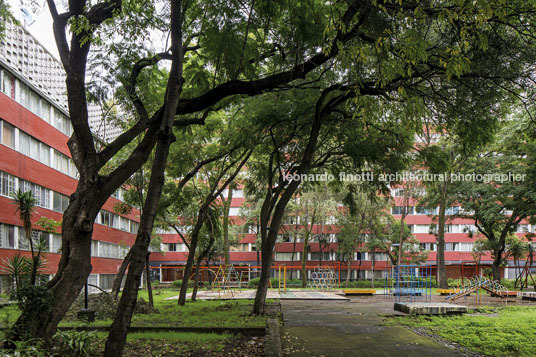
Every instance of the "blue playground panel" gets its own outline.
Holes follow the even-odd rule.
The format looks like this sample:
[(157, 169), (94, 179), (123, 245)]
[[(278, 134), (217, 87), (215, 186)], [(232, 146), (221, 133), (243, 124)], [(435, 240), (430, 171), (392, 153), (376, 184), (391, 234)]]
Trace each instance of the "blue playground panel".
[(394, 296), (396, 302), (405, 301), (431, 301), (432, 289), (432, 282), (431, 277), (432, 269), (432, 265), (402, 265), (393, 267), (391, 274), (386, 280), (385, 286), (385, 290), (388, 291), (388, 296)]

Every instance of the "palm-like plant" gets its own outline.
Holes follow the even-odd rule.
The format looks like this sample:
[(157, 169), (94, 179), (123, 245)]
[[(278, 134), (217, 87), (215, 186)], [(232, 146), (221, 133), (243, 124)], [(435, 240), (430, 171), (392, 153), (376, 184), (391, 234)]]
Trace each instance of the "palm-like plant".
[(31, 285), (35, 285), (37, 273), (37, 269), (40, 264), (40, 256), (41, 250), (36, 254), (31, 234), (32, 232), (32, 225), (31, 218), (37, 204), (37, 200), (30, 191), (24, 192), (19, 189), (14, 193), (13, 200), (20, 218), (23, 222), (26, 238), (29, 242), (33, 264), (31, 269), (30, 282)]
[(10, 257), (4, 258), (2, 261), (2, 266), (0, 266), (0, 273), (10, 276), (13, 280), (15, 284), (14, 296), (18, 300), (20, 300), (19, 292), (24, 283), (26, 278), (27, 280), (28, 274), (31, 270), (32, 262), (28, 257), (23, 256), (19, 253), (17, 253)]

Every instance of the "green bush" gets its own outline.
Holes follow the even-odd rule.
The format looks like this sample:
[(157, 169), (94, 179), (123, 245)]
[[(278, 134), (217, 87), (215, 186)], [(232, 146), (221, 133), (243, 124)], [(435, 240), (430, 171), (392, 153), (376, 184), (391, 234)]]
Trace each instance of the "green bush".
[(260, 278), (253, 278), (248, 281), (248, 287), (253, 288), (257, 288), (260, 280)]
[[(180, 289), (182, 284), (182, 280), (176, 280), (171, 283), (171, 288), (178, 289)], [(193, 280), (189, 280), (188, 283), (188, 288), (193, 288), (194, 286), (194, 282)]]
[[(260, 278), (252, 278), (254, 279), (250, 279), (247, 284), (249, 288), (257, 288), (259, 284)], [(277, 288), (279, 285), (278, 286), (279, 281), (278, 278), (271, 278), (270, 281), (271, 285), (273, 288)], [(301, 280), (296, 279), (293, 281), (299, 281), (301, 284)], [(288, 284), (290, 280), (287, 280), (287, 284)]]
[(509, 290), (514, 290), (516, 289), (515, 284), (515, 280), (513, 279), (502, 279), (500, 283)]
[(96, 337), (96, 332), (92, 331), (80, 331), (72, 330), (62, 331), (60, 330), (56, 333), (55, 338), (57, 341), (63, 355), (75, 356), (78, 357), (89, 356), (91, 344)]
[(447, 282), (449, 287), (457, 287), (462, 285), (462, 283), (461, 279), (458, 279), (448, 278)]

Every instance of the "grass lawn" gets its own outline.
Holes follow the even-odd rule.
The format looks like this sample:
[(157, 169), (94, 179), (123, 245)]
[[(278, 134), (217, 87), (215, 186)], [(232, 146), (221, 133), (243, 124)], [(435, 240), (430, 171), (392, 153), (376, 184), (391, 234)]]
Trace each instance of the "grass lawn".
[(415, 328), (419, 327), (425, 328), (430, 332), (439, 336), (446, 340), (454, 342), (476, 352), (491, 356), (536, 356), (536, 307), (513, 306), (509, 307), (484, 307), (473, 310), (469, 314), (457, 316), (402, 316), (389, 319), (388, 324), (400, 324)]
[[(152, 332), (145, 332), (143, 333), (132, 333), (127, 336), (127, 341), (123, 355), (132, 357), (139, 356), (183, 356), (198, 353), (196, 354), (200, 355), (222, 351), (227, 343), (231, 343), (237, 337), (229, 334), (200, 333)], [(96, 339), (92, 345), (92, 355), (97, 356), (101, 356), (108, 333), (99, 332)]]
[[(170, 289), (159, 289), (154, 292), (154, 304), (158, 312), (145, 314), (137, 313), (133, 315), (131, 326), (155, 326), (190, 327), (265, 327), (266, 317), (250, 315), (253, 302), (249, 300), (199, 300), (193, 303), (188, 301), (185, 306), (178, 306), (177, 300), (165, 300), (166, 298), (178, 295), (178, 291)], [(19, 317), (19, 311), (16, 305), (0, 308), (0, 328), (9, 326)], [(77, 326), (81, 325), (96, 326), (108, 326), (112, 324), (112, 319), (101, 319), (89, 324), (78, 321), (62, 321), (59, 326)], [(140, 291), (138, 297), (148, 301), (147, 292)]]

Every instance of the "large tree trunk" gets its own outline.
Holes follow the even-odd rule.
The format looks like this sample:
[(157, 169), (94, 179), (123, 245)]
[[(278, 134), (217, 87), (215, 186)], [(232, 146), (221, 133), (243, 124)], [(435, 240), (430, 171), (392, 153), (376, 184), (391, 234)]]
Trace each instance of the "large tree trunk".
[(500, 267), (502, 255), (502, 251), (500, 251), (495, 253), (495, 256), (492, 263), (492, 270), (493, 280), (500, 282), (501, 280), (500, 271)]
[(14, 325), (10, 339), (17, 340), (24, 334), (30, 334), (34, 337), (50, 341), (56, 332), (57, 326), (81, 291), (92, 269), (89, 251), (90, 251), (93, 226), (98, 210), (99, 201), (94, 195), (98, 190), (98, 184), (84, 186), (80, 182), (77, 191), (71, 197), (71, 201), (63, 216), (62, 233), (62, 254), (56, 275), (47, 285), (53, 297), (53, 304), (50, 310), (37, 314), (28, 314), (22, 313)]
[(258, 287), (255, 296), (253, 313), (259, 315), (265, 314), (265, 304), (269, 281), (270, 281), (270, 276), (271, 266), (273, 262), (272, 251), (264, 250), (264, 248), (261, 252), (262, 258), (262, 263), (260, 278)]
[(440, 196), (439, 207), (438, 224), (437, 247), (437, 254), (438, 284), (439, 288), (444, 289), (448, 289), (448, 283), (446, 271), (445, 256), (445, 226), (446, 216), (445, 212), (446, 210), (447, 188), (447, 181), (440, 183)]

